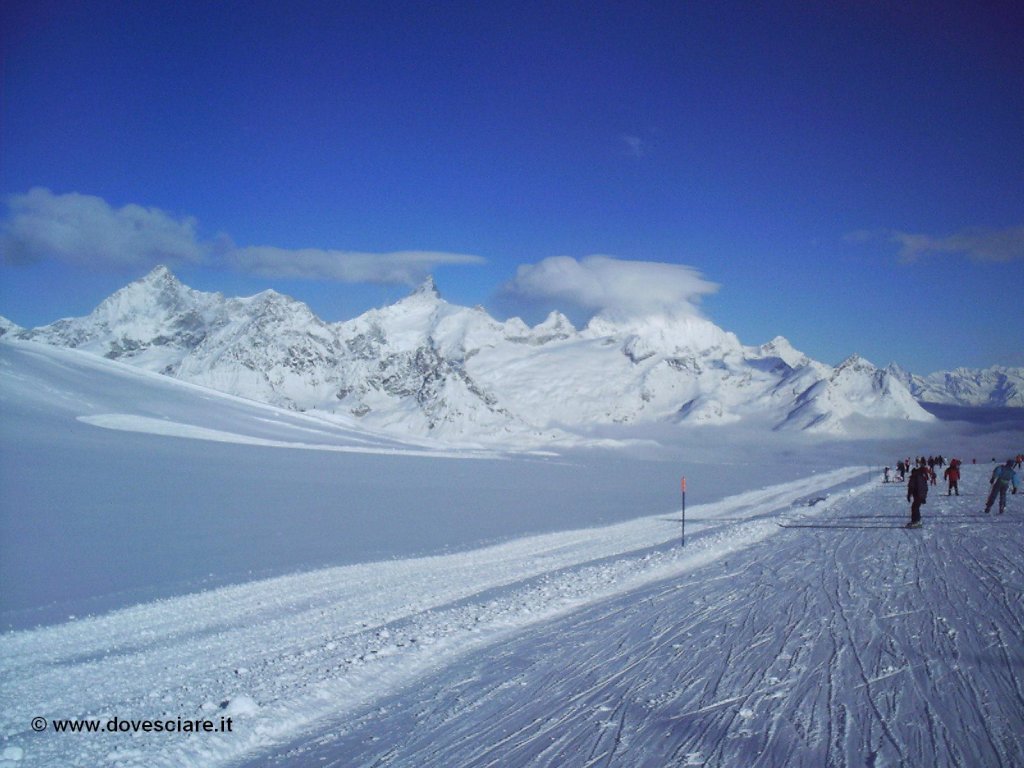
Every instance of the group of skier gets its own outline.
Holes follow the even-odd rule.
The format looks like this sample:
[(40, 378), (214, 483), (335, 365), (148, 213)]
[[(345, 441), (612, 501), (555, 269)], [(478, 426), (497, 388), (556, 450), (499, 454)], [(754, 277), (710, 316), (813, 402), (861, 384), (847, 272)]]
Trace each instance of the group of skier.
[[(938, 456), (920, 457), (912, 464), (910, 458), (905, 459), (901, 459), (896, 462), (896, 473), (895, 482), (904, 482), (907, 474), (911, 472), (913, 467), (920, 466), (922, 462), (925, 462), (931, 472), (931, 484), (936, 485), (936, 476), (935, 469), (945, 466), (946, 462), (943, 456)], [(890, 477), (890, 468), (886, 466), (884, 476), (884, 482), (894, 482)], [(955, 459), (951, 461), (960, 462)]]
[[(902, 481), (909, 468), (909, 476), (907, 480), (907, 501), (911, 503), (911, 518), (906, 528), (918, 528), (922, 526), (920, 507), (926, 503), (929, 487), (937, 484), (936, 467), (945, 466), (945, 460), (940, 456), (926, 458), (922, 457), (918, 458), (910, 470), (910, 459), (897, 461), (897, 474), (896, 481)], [(1014, 467), (1019, 468), (1024, 460), (1024, 455), (1018, 455), (995, 467), (989, 480), (991, 487), (983, 512), (988, 514), (998, 499), (998, 514), (1004, 514), (1006, 507), (1006, 494), (1012, 484), (1012, 494), (1018, 493), (1018, 480)], [(943, 473), (943, 478), (948, 484), (947, 495), (959, 494), (960, 469), (962, 462), (958, 459), (952, 459)], [(890, 482), (890, 467), (885, 467), (884, 482)]]

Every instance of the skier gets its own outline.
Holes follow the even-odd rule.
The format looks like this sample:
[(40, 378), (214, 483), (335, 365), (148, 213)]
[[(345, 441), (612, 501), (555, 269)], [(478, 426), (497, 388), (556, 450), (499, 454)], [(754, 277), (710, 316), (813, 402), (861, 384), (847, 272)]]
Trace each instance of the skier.
[(1004, 513), (1006, 505), (1006, 491), (1012, 482), (1013, 488), (1012, 494), (1016, 494), (1018, 489), (1018, 483), (1014, 467), (1015, 459), (1008, 459), (1003, 466), (996, 467), (993, 471), (990, 481), (992, 488), (987, 500), (984, 512), (988, 514), (998, 495), (999, 501), (999, 514)]
[(912, 502), (911, 509), (911, 521), (907, 524), (906, 528), (920, 528), (922, 525), (920, 509), (926, 502), (929, 484), (929, 471), (925, 459), (920, 459), (917, 466), (911, 471), (907, 486), (907, 501)]
[(959, 496), (958, 482), (960, 478), (959, 461), (953, 458), (948, 467), (944, 472), (944, 477), (948, 482), (948, 487), (947, 496), (951, 495), (954, 493)]
[(885, 483), (889, 483), (891, 482), (890, 477), (890, 469), (887, 465), (884, 469), (884, 478), (883, 482)]

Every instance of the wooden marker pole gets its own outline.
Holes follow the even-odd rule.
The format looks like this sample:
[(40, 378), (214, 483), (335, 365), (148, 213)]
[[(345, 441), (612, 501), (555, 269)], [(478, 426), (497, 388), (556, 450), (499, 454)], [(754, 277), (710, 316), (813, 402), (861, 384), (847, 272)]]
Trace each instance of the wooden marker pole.
[(685, 518), (686, 496), (686, 481), (685, 477), (682, 477), (681, 482), (681, 506), (682, 510), (681, 517), (681, 546), (685, 547)]

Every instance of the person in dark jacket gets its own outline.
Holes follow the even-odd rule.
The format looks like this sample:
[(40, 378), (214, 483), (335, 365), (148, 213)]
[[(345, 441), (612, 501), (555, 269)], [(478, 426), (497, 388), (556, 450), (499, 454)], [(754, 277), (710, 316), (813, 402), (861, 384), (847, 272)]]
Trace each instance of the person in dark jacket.
[(948, 486), (947, 497), (955, 492), (956, 495), (959, 496), (958, 482), (960, 478), (959, 461), (954, 458), (944, 472), (944, 477), (948, 482)]
[(911, 528), (918, 528), (922, 526), (920, 508), (926, 501), (931, 473), (927, 466), (927, 461), (922, 458), (911, 472), (907, 485), (907, 499), (911, 504), (911, 520), (906, 527)]

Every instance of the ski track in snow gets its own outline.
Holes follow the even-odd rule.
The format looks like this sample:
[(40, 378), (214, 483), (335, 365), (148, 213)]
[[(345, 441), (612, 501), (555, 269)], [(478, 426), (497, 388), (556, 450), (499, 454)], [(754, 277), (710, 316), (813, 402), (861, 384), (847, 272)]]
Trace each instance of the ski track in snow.
[[(978, 496), (931, 497), (922, 531), (902, 531), (904, 487), (871, 484), (795, 523), (801, 527), (752, 546), (730, 549), (708, 565), (610, 598), (471, 654), (402, 695), (379, 701), (335, 729), (250, 765), (509, 766), (1005, 766), (1024, 766), (1024, 596), (1009, 580), (1020, 580), (1020, 507), (1001, 517), (980, 515)], [(983, 469), (966, 470), (980, 489)]]
[[(861, 469), (842, 469), (688, 509), (687, 547), (678, 548), (678, 512), (607, 527), (530, 537), (472, 552), (327, 569), (166, 600), (68, 624), (0, 636), (1, 744), (25, 751), (21, 765), (187, 766), (535, 766), (1024, 766), (1024, 602), (1020, 590), (1021, 521), (1018, 503), (1004, 517), (979, 515), (977, 496), (931, 498), (922, 531), (900, 531), (906, 512), (903, 487), (863, 483), (812, 506), (800, 505), (863, 474)], [(31, 718), (213, 718), (237, 711), (232, 734), (35, 734)], [(967, 468), (964, 485), (983, 485), (982, 468)]]

